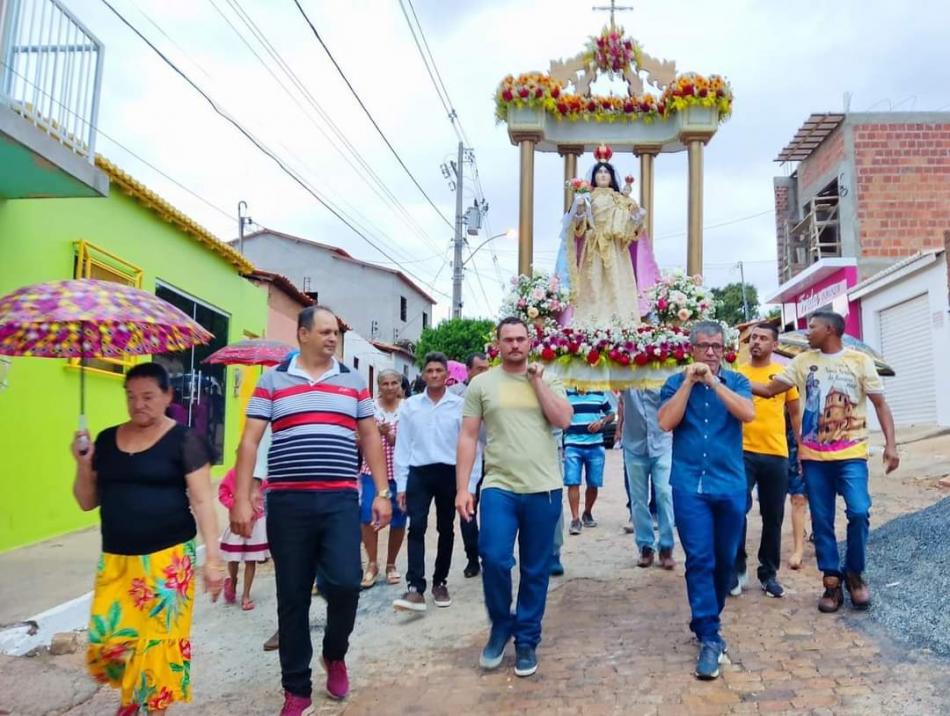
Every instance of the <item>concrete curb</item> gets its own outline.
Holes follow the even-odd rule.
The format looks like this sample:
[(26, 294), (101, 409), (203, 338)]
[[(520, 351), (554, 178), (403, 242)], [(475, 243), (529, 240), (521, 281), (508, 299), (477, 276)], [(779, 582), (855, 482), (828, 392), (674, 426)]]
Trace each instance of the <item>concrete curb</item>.
[[(85, 629), (88, 623), (93, 593), (89, 591), (81, 596), (55, 606), (25, 620), (23, 625), (9, 628), (0, 632), (0, 654), (11, 656), (22, 656), (39, 647), (48, 647), (56, 633), (73, 631)], [(197, 550), (198, 560), (200, 565), (205, 549), (204, 545), (200, 545)], [(32, 621), (38, 625), (36, 633), (30, 634), (30, 628), (27, 623)]]

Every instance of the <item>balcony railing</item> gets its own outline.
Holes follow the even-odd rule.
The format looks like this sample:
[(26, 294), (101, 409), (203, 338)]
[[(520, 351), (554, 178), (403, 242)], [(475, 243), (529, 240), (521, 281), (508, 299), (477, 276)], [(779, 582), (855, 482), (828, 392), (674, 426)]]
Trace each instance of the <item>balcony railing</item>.
[(0, 0), (0, 103), (5, 104), (70, 149), (94, 162), (96, 132), (104, 52), (104, 47), (59, 0)]

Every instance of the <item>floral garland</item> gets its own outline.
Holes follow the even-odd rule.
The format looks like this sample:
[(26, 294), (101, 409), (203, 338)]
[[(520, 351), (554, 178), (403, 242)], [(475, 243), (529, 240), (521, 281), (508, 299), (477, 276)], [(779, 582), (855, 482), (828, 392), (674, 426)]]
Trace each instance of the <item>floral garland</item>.
[[(558, 326), (546, 327), (533, 341), (531, 359), (549, 363), (557, 361), (562, 364), (580, 361), (592, 367), (676, 368), (692, 363), (688, 328), (672, 325), (658, 325), (642, 324), (633, 329), (593, 329), (589, 330)], [(729, 347), (722, 357), (726, 363), (733, 364), (737, 358), (734, 347), (734, 337), (731, 331), (726, 334), (726, 342)], [(486, 347), (490, 360), (496, 360), (499, 356), (498, 347), (492, 344)]]
[(653, 95), (618, 97), (593, 96), (585, 97), (566, 92), (560, 82), (543, 73), (536, 72), (504, 77), (496, 92), (496, 118), (498, 122), (507, 121), (509, 107), (541, 109), (558, 120), (604, 122), (608, 123), (642, 121), (646, 123), (668, 118), (692, 106), (714, 108), (718, 111), (720, 121), (725, 121), (732, 112), (733, 94), (728, 82), (719, 75), (704, 76), (693, 73), (681, 75), (657, 98)]
[(679, 325), (698, 320), (711, 320), (715, 314), (715, 300), (709, 291), (703, 287), (701, 275), (689, 276), (680, 270), (662, 275), (648, 290), (647, 295), (652, 305), (652, 315), (659, 323)]
[(501, 312), (503, 317), (517, 316), (530, 325), (534, 325), (540, 330), (553, 330), (557, 325), (557, 319), (567, 307), (570, 299), (570, 291), (561, 285), (558, 275), (537, 271), (530, 277), (523, 275), (511, 277), (511, 289), (502, 306)]
[(590, 37), (584, 58), (588, 65), (612, 74), (621, 72), (632, 63), (636, 66), (640, 65), (642, 60), (641, 49), (634, 39), (625, 37), (623, 27), (612, 29), (605, 26), (597, 37)]

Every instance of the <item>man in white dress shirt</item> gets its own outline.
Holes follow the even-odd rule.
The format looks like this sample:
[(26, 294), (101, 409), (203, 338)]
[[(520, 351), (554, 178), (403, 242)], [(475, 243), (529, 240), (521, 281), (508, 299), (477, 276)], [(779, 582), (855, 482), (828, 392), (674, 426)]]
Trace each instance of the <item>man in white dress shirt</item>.
[[(456, 447), (461, 426), (463, 398), (446, 389), (447, 359), (443, 353), (432, 352), (425, 356), (423, 372), (427, 390), (404, 401), (399, 414), (399, 433), (395, 449), (395, 478), (399, 505), (409, 516), (407, 544), (408, 560), (407, 591), (393, 603), (396, 609), (424, 612), (426, 608), (425, 537), (431, 503), (435, 501), (438, 533), (437, 553), (432, 578), (432, 598), (438, 607), (449, 607), (451, 600), (446, 584), (450, 568), (454, 541)], [(481, 467), (478, 463), (472, 473), (480, 474)]]

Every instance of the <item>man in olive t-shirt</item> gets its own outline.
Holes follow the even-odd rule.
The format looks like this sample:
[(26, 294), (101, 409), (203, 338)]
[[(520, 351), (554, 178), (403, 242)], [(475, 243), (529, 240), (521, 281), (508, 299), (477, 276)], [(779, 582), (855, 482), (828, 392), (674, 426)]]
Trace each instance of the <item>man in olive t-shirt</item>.
[[(508, 639), (514, 638), (516, 649), (515, 675), (528, 677), (537, 670), (536, 648), (541, 639), (541, 622), (545, 608), (555, 527), (561, 508), (562, 482), (553, 428), (565, 429), (570, 423), (573, 411), (560, 381), (544, 376), (543, 364), (527, 364), (530, 342), (527, 326), (518, 318), (505, 318), (495, 331), (503, 364), (473, 379), (466, 394), (456, 463), (457, 477), (456, 506), (463, 521), (473, 519), (474, 500), (468, 485), (480, 429), (484, 421), (487, 439), (484, 454), (485, 474), (481, 490), (479, 543), (486, 607), (492, 624), (491, 635), (479, 659), (482, 667), (490, 670), (500, 665)], [(520, 577), (516, 614), (511, 614), (513, 553), (516, 536), (518, 541)]]

